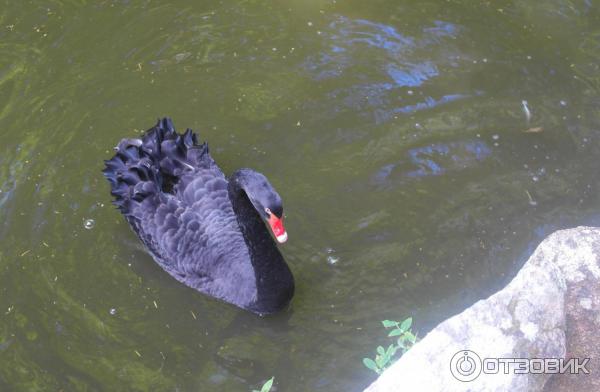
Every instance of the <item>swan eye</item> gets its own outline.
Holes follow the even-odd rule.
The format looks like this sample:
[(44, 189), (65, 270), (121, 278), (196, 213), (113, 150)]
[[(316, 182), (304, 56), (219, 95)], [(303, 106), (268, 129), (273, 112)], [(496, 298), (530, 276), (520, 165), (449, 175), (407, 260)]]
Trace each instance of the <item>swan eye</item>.
[(265, 212), (270, 216), (272, 213), (270, 209), (269, 208), (265, 208)]

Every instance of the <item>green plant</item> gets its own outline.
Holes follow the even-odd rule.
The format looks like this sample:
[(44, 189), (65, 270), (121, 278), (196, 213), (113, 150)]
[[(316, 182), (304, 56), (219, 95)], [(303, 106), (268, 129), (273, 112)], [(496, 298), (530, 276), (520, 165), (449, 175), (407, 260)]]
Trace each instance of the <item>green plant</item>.
[(261, 391), (256, 390), (251, 391), (253, 392), (269, 392), (271, 389), (274, 381), (274, 377), (273, 377), (265, 382), (260, 390)]
[(411, 331), (412, 322), (412, 318), (408, 318), (401, 322), (387, 320), (381, 321), (385, 329), (393, 328), (388, 334), (388, 337), (392, 337), (397, 338), (395, 343), (390, 344), (386, 349), (382, 346), (377, 346), (375, 359), (368, 358), (364, 358), (363, 363), (366, 367), (380, 374), (400, 356), (395, 357), (396, 353), (400, 351), (402, 355), (412, 347), (416, 343), (417, 339), (416, 335)]

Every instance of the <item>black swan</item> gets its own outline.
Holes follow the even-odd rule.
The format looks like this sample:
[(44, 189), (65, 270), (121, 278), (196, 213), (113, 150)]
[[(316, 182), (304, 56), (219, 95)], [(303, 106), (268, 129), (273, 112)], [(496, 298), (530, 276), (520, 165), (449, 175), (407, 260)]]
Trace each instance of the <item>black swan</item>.
[(258, 314), (269, 314), (279, 311), (289, 303), (294, 293), (294, 278), (266, 227), (267, 222), (278, 242), (283, 243), (288, 239), (283, 224), (282, 200), (264, 175), (250, 169), (239, 169), (227, 179), (211, 157), (206, 143), (198, 144), (196, 134), (189, 129), (183, 134), (177, 134), (170, 118), (163, 118), (140, 139), (122, 139), (116, 148), (116, 155), (105, 162), (104, 174), (110, 183), (114, 202), (159, 265), (177, 280), (201, 292)]

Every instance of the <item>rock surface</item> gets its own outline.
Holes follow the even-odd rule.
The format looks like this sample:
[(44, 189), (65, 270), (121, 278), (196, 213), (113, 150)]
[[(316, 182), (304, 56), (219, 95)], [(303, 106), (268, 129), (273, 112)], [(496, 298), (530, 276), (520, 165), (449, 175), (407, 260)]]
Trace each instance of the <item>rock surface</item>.
[[(438, 325), (399, 360), (381, 375), (365, 392), (436, 391), (545, 391), (587, 391), (600, 390), (600, 346), (597, 334), (600, 329), (600, 228), (579, 227), (555, 232), (542, 242), (512, 281), (502, 290)], [(509, 364), (507, 360), (494, 360), (498, 358), (566, 358), (592, 358), (579, 375), (563, 374), (515, 374), (515, 369), (540, 365), (527, 360)], [(456, 375), (464, 379), (480, 374), (471, 381), (459, 381), (453, 374), (451, 367)], [(498, 374), (489, 374), (496, 367)], [(473, 352), (465, 356), (465, 349)], [(586, 368), (591, 374), (582, 374)], [(478, 363), (483, 371), (479, 372)]]

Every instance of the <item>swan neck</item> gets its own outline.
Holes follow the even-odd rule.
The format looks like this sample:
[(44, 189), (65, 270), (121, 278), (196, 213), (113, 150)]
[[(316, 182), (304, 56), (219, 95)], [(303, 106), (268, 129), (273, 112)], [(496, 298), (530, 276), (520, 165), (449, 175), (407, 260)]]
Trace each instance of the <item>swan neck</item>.
[(228, 194), (241, 231), (247, 241), (252, 239), (252, 234), (261, 229), (259, 225), (264, 225), (260, 217), (249, 199), (244, 187), (246, 180), (242, 171), (236, 171), (230, 178), (228, 182)]

